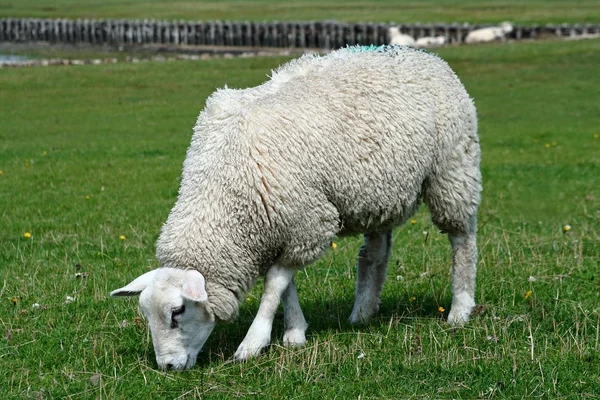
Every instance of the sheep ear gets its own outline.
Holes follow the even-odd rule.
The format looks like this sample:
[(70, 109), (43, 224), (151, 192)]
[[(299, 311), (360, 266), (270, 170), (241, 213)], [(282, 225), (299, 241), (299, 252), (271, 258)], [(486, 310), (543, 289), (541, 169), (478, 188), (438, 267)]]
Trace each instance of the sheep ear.
[(110, 294), (110, 296), (132, 296), (139, 295), (154, 279), (157, 270), (152, 270), (142, 275), (135, 279), (127, 285), (119, 289), (114, 290)]
[(196, 270), (186, 270), (184, 278), (184, 282), (182, 288), (182, 295), (184, 298), (194, 302), (202, 302), (207, 301), (208, 296), (207, 295), (205, 284), (205, 280), (202, 274)]

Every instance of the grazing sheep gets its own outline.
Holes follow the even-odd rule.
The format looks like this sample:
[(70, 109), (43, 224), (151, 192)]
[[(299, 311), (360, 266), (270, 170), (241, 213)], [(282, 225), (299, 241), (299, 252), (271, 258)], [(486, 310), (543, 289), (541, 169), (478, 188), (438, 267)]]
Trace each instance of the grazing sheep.
[(500, 39), (503, 43), (506, 39), (506, 34), (512, 32), (513, 28), (512, 24), (509, 22), (503, 22), (497, 27), (490, 27), (478, 29), (470, 32), (465, 39), (465, 43), (470, 44), (489, 42)]
[(436, 37), (422, 37), (417, 39), (414, 45), (415, 48), (435, 48), (440, 47), (445, 45), (446, 41), (446, 40), (445, 36), (438, 36)]
[(389, 27), (388, 34), (390, 38), (389, 43), (391, 45), (399, 45), (412, 47), (415, 45), (415, 41), (412, 36), (405, 34), (401, 33), (399, 27)]
[(256, 317), (233, 357), (242, 361), (257, 354), (269, 344), (273, 318), (281, 300), (284, 307), (284, 345), (293, 346), (304, 345), (307, 325), (299, 304), (293, 274), (324, 254), (335, 236), (364, 233), (364, 245), (359, 252), (355, 303), (349, 320), (353, 323), (366, 323), (377, 310), (391, 249), (392, 229), (411, 217), (423, 199), (429, 207), (434, 223), (449, 236), (453, 251), (452, 284), (453, 299), (448, 323), (459, 326), (467, 321), (474, 305), (476, 253), (476, 217), (481, 191), (480, 159), (475, 107), (460, 81), (444, 61), (431, 54), (401, 46), (349, 47), (322, 57), (308, 54), (279, 68), (265, 84), (244, 90), (222, 89), (211, 95), (198, 118), (184, 164), (179, 196), (157, 241), (157, 256), (160, 266), (110, 294), (116, 296), (140, 294), (140, 307), (149, 322), (159, 367), (179, 369), (191, 367), (217, 321), (233, 321), (240, 305), (258, 277), (265, 276), (264, 291)]

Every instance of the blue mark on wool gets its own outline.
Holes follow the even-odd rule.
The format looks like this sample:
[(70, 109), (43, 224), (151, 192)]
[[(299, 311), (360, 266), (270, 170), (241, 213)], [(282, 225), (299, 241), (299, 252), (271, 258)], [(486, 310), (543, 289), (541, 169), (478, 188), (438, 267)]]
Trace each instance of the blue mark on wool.
[(372, 45), (367, 45), (369, 46), (363, 45), (359, 45), (355, 46), (347, 46), (348, 51), (355, 53), (359, 53), (373, 51), (378, 51), (380, 52), (385, 51), (391, 46), (383, 45), (378, 46)]
[(390, 53), (392, 54), (396, 51), (403, 49), (409, 49), (414, 51), (418, 51), (428, 53), (427, 49), (415, 49), (411, 47), (400, 45), (381, 45), (377, 46), (373, 45), (361, 45), (349, 46), (347, 45), (346, 49), (352, 53), (374, 52), (385, 53)]

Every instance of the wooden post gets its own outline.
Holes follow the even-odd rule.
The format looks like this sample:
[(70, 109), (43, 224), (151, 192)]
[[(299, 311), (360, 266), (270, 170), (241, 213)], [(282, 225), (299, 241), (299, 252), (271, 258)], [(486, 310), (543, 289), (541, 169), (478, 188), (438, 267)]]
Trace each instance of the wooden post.
[(276, 47), (276, 22), (272, 22), (267, 24), (267, 36), (266, 34), (267, 40), (267, 46), (270, 47)]
[(579, 24), (574, 24), (572, 25), (571, 26), (570, 33), (570, 37), (574, 37), (578, 35), (579, 34), (581, 29)]
[(514, 32), (516, 41), (517, 40), (519, 40), (522, 38), (523, 34), (523, 29), (522, 25), (518, 25), (514, 27), (515, 34)]
[(350, 45), (356, 45), (355, 36), (354, 24), (352, 23), (350, 24), (344, 24), (343, 43), (344, 41), (343, 46)]
[(6, 22), (6, 27), (5, 29), (6, 35), (5, 35), (7, 40), (13, 40), (12, 29), (12, 19), (7, 19)]
[(378, 24), (378, 45), (386, 45), (389, 43), (388, 38), (388, 26), (385, 24), (382, 23)]
[(324, 44), (323, 35), (324, 37), (324, 28), (322, 23), (317, 21), (314, 25), (315, 45), (314, 47), (319, 48), (323, 48)]
[(81, 21), (81, 40), (86, 43), (89, 42), (89, 35), (88, 28), (89, 22), (87, 19), (83, 19), (85, 20)]
[(31, 19), (25, 19), (23, 22), (23, 32), (24, 40), (29, 41), (31, 41), (32, 35)]
[(435, 25), (435, 37), (443, 36), (445, 39), (445, 44), (449, 43), (450, 36), (449, 31), (449, 24), (443, 23), (439, 23)]
[(241, 30), (240, 34), (241, 38), (241, 42), (243, 46), (252, 46), (252, 28), (253, 24), (252, 24), (248, 21), (244, 21), (244, 22), (241, 26)]
[(539, 31), (539, 27), (535, 24), (533, 24), (531, 28), (531, 34), (530, 38), (532, 39), (536, 39), (538, 37)]
[(97, 43), (97, 37), (96, 33), (97, 21), (94, 19), (90, 21), (90, 43), (95, 44)]
[(203, 44), (205, 45), (209, 43), (209, 28), (208, 23), (204, 22), (202, 22), (199, 26), (200, 31), (199, 44)]
[(199, 40), (200, 36), (199, 37), (200, 32), (199, 28), (200, 24), (196, 21), (195, 21), (191, 23), (191, 31), (192, 29), (191, 38), (191, 44), (195, 45), (199, 45), (200, 44)]
[(211, 21), (207, 22), (207, 34), (208, 32), (206, 43), (208, 45), (214, 45), (215, 43), (215, 26), (214, 21)]
[(172, 43), (172, 27), (170, 22), (165, 20), (164, 23), (164, 43), (167, 44)]
[(67, 23), (67, 39), (69, 43), (74, 43), (75, 41), (74, 30), (74, 26), (75, 22), (73, 20), (69, 20)]
[(232, 46), (233, 44), (233, 38), (232, 25), (231, 21), (227, 20), (226, 22), (225, 20), (222, 26), (223, 32), (223, 44), (226, 46)]
[(335, 48), (339, 48), (343, 47), (346, 43), (344, 38), (345, 24), (341, 23), (335, 23), (334, 28), (334, 46)]
[(156, 28), (155, 35), (155, 43), (164, 43), (164, 28), (163, 21), (159, 20), (155, 23)]
[(462, 34), (461, 43), (464, 43), (464, 41), (470, 32), (474, 30), (473, 26), (467, 23), (463, 23), (462, 26)]
[(252, 33), (253, 41), (253, 46), (257, 47), (261, 45), (261, 34), (262, 24), (257, 22), (253, 24), (253, 29)]

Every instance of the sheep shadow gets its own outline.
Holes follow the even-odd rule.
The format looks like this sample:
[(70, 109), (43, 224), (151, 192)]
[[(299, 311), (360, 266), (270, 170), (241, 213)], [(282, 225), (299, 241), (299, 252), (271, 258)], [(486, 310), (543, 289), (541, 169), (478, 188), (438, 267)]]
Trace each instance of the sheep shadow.
[[(382, 298), (379, 311), (368, 324), (352, 325), (348, 319), (352, 309), (354, 298), (349, 296), (334, 299), (322, 298), (305, 301), (300, 300), (304, 314), (309, 326), (306, 333), (308, 346), (314, 337), (330, 333), (334, 330), (338, 334), (369, 332), (380, 326), (389, 326), (392, 318), (396, 324), (414, 325), (416, 319), (438, 319), (442, 324), (446, 324), (448, 309), (440, 313), (439, 302), (432, 296), (426, 296), (414, 301), (398, 299), (394, 296)], [(207, 342), (203, 351), (198, 357), (197, 368), (203, 368), (218, 360), (226, 362), (231, 361), (238, 346), (244, 338), (253, 320), (258, 308), (257, 304), (253, 307), (242, 307), (239, 316), (235, 322), (218, 324)], [(280, 308), (276, 314), (271, 335), (271, 345), (282, 345), (282, 339), (284, 331), (283, 312)]]

